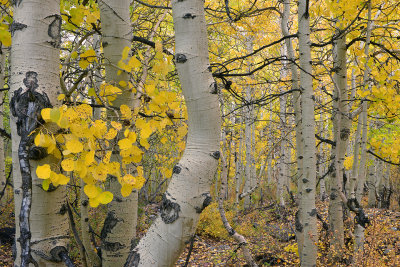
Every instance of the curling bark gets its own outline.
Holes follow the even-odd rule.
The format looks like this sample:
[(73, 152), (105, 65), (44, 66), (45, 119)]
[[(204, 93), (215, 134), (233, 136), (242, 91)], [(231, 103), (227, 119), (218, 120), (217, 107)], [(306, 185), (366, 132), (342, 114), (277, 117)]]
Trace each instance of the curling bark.
[(132, 251), (125, 266), (173, 266), (181, 253), (185, 245), (193, 236), (201, 211), (208, 205), (211, 200), (209, 193), (211, 183), (217, 168), (220, 155), (219, 146), (221, 123), (220, 118), (217, 94), (213, 94), (216, 86), (211, 73), (208, 55), (207, 31), (204, 13), (204, 1), (187, 0), (185, 1), (175, 0), (172, 3), (176, 42), (175, 55), (176, 65), (187, 107), (189, 128), (188, 132), (186, 148), (182, 158), (174, 169), (174, 173), (161, 205), (161, 214), (138, 244)]

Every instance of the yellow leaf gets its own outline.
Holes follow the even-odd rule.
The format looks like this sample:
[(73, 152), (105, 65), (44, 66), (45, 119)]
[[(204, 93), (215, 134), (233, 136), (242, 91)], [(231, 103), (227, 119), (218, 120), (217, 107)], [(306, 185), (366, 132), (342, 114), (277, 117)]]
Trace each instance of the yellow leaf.
[(112, 193), (108, 191), (105, 191), (101, 193), (96, 197), (96, 200), (100, 202), (102, 204), (107, 204), (111, 202), (113, 198), (113, 194)]
[(187, 133), (187, 128), (184, 124), (183, 126), (179, 127), (177, 131), (179, 137), (184, 137)]
[(88, 14), (86, 17), (86, 23), (89, 24), (95, 23), (97, 22), (97, 18), (96, 16), (92, 14)]
[(123, 185), (122, 183), (121, 191), (121, 195), (124, 197), (126, 197), (130, 195), (133, 189), (133, 186), (129, 184), (124, 183)]
[(108, 132), (104, 137), (105, 139), (110, 140), (114, 139), (116, 137), (117, 133), (117, 132), (114, 128), (110, 128)]
[(49, 189), (50, 183), (50, 179), (45, 179), (44, 181), (43, 179), (42, 186), (43, 190), (47, 191)]
[(141, 129), (141, 130), (140, 134), (141, 138), (147, 139), (152, 133), (152, 129), (151, 128), (150, 123), (146, 123)]
[(148, 143), (147, 139), (143, 138), (140, 139), (140, 143), (145, 149), (149, 149), (150, 148), (150, 144)]
[(77, 58), (78, 54), (77, 51), (75, 51), (71, 53), (71, 58), (73, 59)]
[(136, 142), (137, 136), (138, 135), (134, 132), (129, 132), (127, 139), (128, 137), (129, 141), (130, 139), (132, 143)]
[(106, 155), (104, 156), (103, 161), (105, 163), (109, 163), (110, 162), (111, 154), (112, 156), (112, 151), (107, 151)]
[(71, 140), (66, 142), (66, 148), (71, 152), (77, 154), (75, 153), (80, 153), (83, 149), (83, 144), (79, 141), (75, 139)]
[(46, 109), (42, 109), (41, 112), (42, 119), (46, 121), (46, 122), (50, 121), (50, 116), (51, 108), (44, 108)]
[(118, 83), (121, 87), (126, 87), (127, 86), (127, 82), (122, 80)]
[(136, 69), (140, 67), (141, 63), (134, 55), (133, 58), (132, 56), (128, 63), (128, 66), (132, 69)]
[(37, 167), (36, 172), (37, 177), (41, 179), (49, 179), (51, 171), (50, 166), (49, 164), (45, 164), (41, 166), (39, 166)]
[(124, 47), (122, 54), (122, 60), (126, 59), (128, 56), (130, 51), (130, 47), (126, 46), (127, 47)]
[(172, 176), (172, 169), (164, 169), (164, 174), (165, 178), (171, 178)]
[(95, 151), (93, 150), (92, 150), (88, 152), (85, 157), (85, 164), (88, 166), (94, 162)]
[(161, 52), (162, 54), (162, 43), (160, 41), (156, 41), (155, 44), (155, 51), (157, 52)]
[(67, 158), (69, 159), (64, 159), (61, 163), (61, 168), (62, 166), (63, 170), (68, 171), (73, 171), (75, 167), (75, 161), (71, 158)]
[(59, 108), (53, 108), (52, 110), (51, 108), (50, 115), (50, 120), (53, 122), (57, 123), (60, 118), (61, 114)]
[(97, 62), (97, 59), (95, 51), (92, 49), (90, 49), (86, 51), (80, 55), (81, 59), (83, 59), (83, 61), (87, 61), (87, 62), (91, 63), (95, 61)]
[(132, 118), (132, 113), (130, 108), (126, 105), (121, 105), (120, 108), (121, 113), (123, 117), (123, 119), (128, 119), (128, 120)]
[(64, 185), (68, 183), (70, 179), (68, 179), (70, 178), (62, 174), (58, 174), (58, 183), (62, 185)]
[(81, 59), (78, 64), (82, 69), (85, 69), (89, 66), (89, 62), (86, 60)]
[(84, 191), (85, 193), (90, 199), (95, 198), (102, 192), (102, 189), (94, 185), (90, 184), (84, 186)]
[(126, 150), (132, 147), (132, 141), (130, 139), (126, 138), (123, 139), (118, 142), (118, 144), (121, 150)]
[(60, 94), (57, 98), (57, 100), (61, 101), (61, 100), (65, 99), (65, 95), (64, 94)]
[(118, 129), (118, 131), (122, 129), (122, 127), (121, 123), (113, 121), (111, 121), (111, 123), (112, 127), (114, 127), (117, 131)]
[(89, 201), (89, 205), (92, 207), (96, 208), (100, 203), (97, 199), (93, 198), (90, 198)]

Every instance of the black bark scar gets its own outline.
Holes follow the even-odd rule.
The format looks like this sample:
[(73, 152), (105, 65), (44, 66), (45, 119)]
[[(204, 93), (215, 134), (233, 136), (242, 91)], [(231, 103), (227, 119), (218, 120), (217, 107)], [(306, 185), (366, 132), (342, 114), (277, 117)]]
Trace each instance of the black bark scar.
[(50, 108), (52, 106), (46, 93), (40, 93), (35, 91), (38, 87), (37, 72), (29, 71), (23, 81), (24, 84), (28, 89), (22, 93), (22, 88), (20, 88), (14, 92), (10, 102), (10, 109), (13, 116), (17, 118), (17, 134), (21, 137), (18, 149), (18, 153), (22, 183), (22, 196), (21, 211), (19, 217), (20, 236), (19, 241), (21, 245), (21, 267), (27, 267), (32, 261), (30, 246), (30, 240), (31, 236), (29, 219), (32, 200), (32, 179), (29, 159), (30, 149), (33, 144), (34, 137), (31, 133), (43, 122), (41, 116), (41, 110), (44, 108)]
[(165, 194), (161, 197), (163, 198), (160, 209), (161, 209), (161, 217), (164, 223), (168, 224), (172, 223), (178, 219), (179, 218), (180, 206), (179, 204), (171, 201), (172, 200), (167, 199), (166, 195)]
[(49, 25), (48, 30), (48, 34), (52, 39), (52, 41), (48, 42), (55, 48), (60, 48), (61, 42), (61, 29), (62, 19), (60, 15), (57, 14), (55, 15), (50, 16), (55, 18), (54, 19)]
[(13, 21), (11, 25), (10, 26), (10, 31), (12, 36), (14, 35), (15, 31), (25, 29), (23, 28), (27, 28), (27, 25), (14, 21)]

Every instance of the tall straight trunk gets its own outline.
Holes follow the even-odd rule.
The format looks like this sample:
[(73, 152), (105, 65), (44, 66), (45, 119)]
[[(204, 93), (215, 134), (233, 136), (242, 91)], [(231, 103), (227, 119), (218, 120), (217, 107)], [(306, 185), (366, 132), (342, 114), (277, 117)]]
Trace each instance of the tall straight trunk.
[(315, 202), (316, 190), (316, 165), (315, 132), (314, 101), (312, 71), (311, 44), (310, 37), (309, 0), (300, 0), (298, 11), (298, 33), (299, 43), (300, 65), (301, 69), (300, 74), (301, 101), (302, 113), (302, 135), (304, 147), (303, 155), (302, 180), (302, 193), (300, 203), (301, 209), (300, 222), (304, 237), (301, 259), (301, 266), (316, 266), (317, 250), (316, 242), (318, 241), (316, 210)]
[[(245, 132), (244, 137), (245, 147), (246, 153), (245, 151), (246, 160), (244, 182), (244, 192), (249, 191), (253, 185), (253, 181), (254, 177), (252, 160), (253, 160), (252, 140), (253, 112), (253, 105), (249, 104), (251, 105), (247, 105), (243, 111), (245, 120)], [(251, 102), (252, 100), (252, 91), (251, 85), (247, 85), (245, 90), (246, 96), (246, 101)], [(251, 37), (248, 37), (246, 41), (247, 49), (248, 54), (253, 52), (253, 42)], [(244, 198), (244, 209), (250, 208), (251, 202), (251, 194)], [(248, 62), (248, 68), (249, 70), (252, 62)]]
[(278, 167), (278, 178), (276, 192), (276, 200), (280, 205), (285, 206), (285, 201), (286, 189), (288, 185), (287, 178), (288, 180), (287, 161), (287, 150), (286, 127), (286, 97), (282, 95), (279, 99), (279, 106), (280, 110), (279, 114), (280, 122), (281, 134), (280, 151), (280, 155)]
[[(110, 179), (109, 184), (109, 190), (114, 194), (114, 200), (107, 205), (107, 214), (101, 234), (102, 242), (102, 267), (121, 266), (126, 262), (131, 246), (135, 242), (137, 219), (138, 194), (136, 189), (127, 197), (122, 197), (121, 192), (121, 186), (116, 179)], [(122, 56), (123, 48), (131, 46), (132, 32), (130, 18), (130, 0), (100, 0), (99, 4), (102, 27), (102, 38), (105, 68), (106, 82), (118, 87), (120, 81), (128, 81), (129, 75), (124, 72), (119, 75), (116, 67)], [(132, 107), (134, 103), (134, 97), (130, 90), (124, 90), (122, 94), (117, 97), (113, 104), (114, 106), (118, 107), (124, 104)], [(119, 157), (117, 154), (112, 157)]]
[[(296, 147), (297, 171), (297, 182), (299, 199), (301, 199), (303, 190), (302, 174), (303, 170), (303, 155), (304, 147), (302, 133), (302, 121), (301, 100), (299, 91), (295, 91), (293, 94), (292, 101), (294, 106), (295, 118)], [(286, 37), (285, 42), (287, 56), (290, 61), (290, 65), (292, 81), (292, 89), (299, 89), (299, 79), (298, 70), (296, 64), (294, 64), (295, 56), (293, 47), (292, 40)], [(300, 258), (302, 254), (303, 242), (304, 237), (301, 224), (302, 218), (302, 214), (303, 214), (301, 205), (299, 205), (297, 215), (296, 236)], [(288, 27), (289, 23), (290, 9), (290, 0), (284, 0), (284, 10), (282, 14), (281, 25), (282, 33), (284, 37), (290, 35), (289, 29)]]
[[(334, 150), (334, 172), (330, 175), (334, 176), (332, 178), (329, 211), (329, 215), (332, 233), (331, 244), (338, 250), (342, 249), (344, 245), (343, 205), (343, 199), (342, 201), (343, 191), (344, 159), (348, 147), (349, 141), (351, 121), (349, 118), (349, 105), (347, 87), (346, 44), (346, 36), (344, 32), (334, 42), (333, 61), (334, 77), (333, 75), (334, 85), (333, 118), (333, 123), (334, 139), (337, 145), (331, 149)], [(341, 29), (337, 29), (338, 34)]]
[[(61, 39), (60, 30), (61, 26), (60, 1), (56, 0), (44, 0), (40, 2), (31, 0), (15, 1), (13, 22), (14, 28), (11, 52), (11, 80), (10, 84), (12, 97), (15, 97), (15, 114), (20, 113), (21, 103), (17, 98), (19, 87), (24, 93), (28, 90), (35, 92), (45, 99), (46, 94), (52, 105), (56, 105), (57, 94), (60, 93), (59, 56)], [(17, 254), (14, 266), (21, 266), (21, 262), (20, 229), (20, 216), (21, 216), (22, 226), (28, 214), (25, 209), (24, 215), (20, 215), (21, 207), (21, 202), (23, 198), (23, 176), (25, 186), (29, 180), (32, 184), (32, 200), (29, 221), (25, 226), (29, 224), (31, 235), (30, 241), (31, 255), (39, 266), (65, 266), (54, 261), (61, 261), (58, 253), (62, 247), (65, 251), (69, 238), (68, 233), (68, 221), (66, 217), (65, 200), (66, 191), (63, 185), (50, 192), (45, 192), (42, 188), (42, 180), (37, 178), (35, 170), (37, 165), (49, 164), (57, 166), (59, 161), (50, 156), (38, 161), (27, 161), (19, 156), (18, 149), (21, 138), (17, 132), (17, 120), (21, 117), (10, 116), (12, 140), (12, 148), (15, 210)], [(21, 175), (19, 160), (30, 165), (30, 169), (24, 168), (24, 176)], [(26, 179), (29, 169), (32, 179)], [(29, 116), (37, 116), (35, 113)], [(28, 199), (24, 197), (24, 201)]]
[[(8, 189), (4, 190), (4, 195), (1, 195), (2, 190), (7, 186), (7, 179), (5, 171), (5, 146), (4, 137), (0, 137), (0, 207), (4, 207), (8, 200)], [(0, 88), (4, 88), (5, 83), (6, 63), (6, 58), (7, 50), (1, 47), (0, 48)], [(0, 107), (0, 128), (4, 130), (4, 122), (3, 124), (4, 118), (3, 114), (4, 108), (4, 91), (0, 91), (0, 100), (3, 104)]]
[(172, 4), (175, 32), (176, 45), (175, 52), (176, 65), (187, 107), (189, 127), (185, 152), (177, 165), (169, 186), (163, 198), (161, 209), (161, 215), (156, 220), (131, 254), (125, 266), (173, 266), (186, 244), (193, 235), (201, 212), (210, 202), (209, 192), (211, 183), (218, 166), (220, 133), (221, 125), (217, 95), (213, 94), (215, 85), (209, 66), (207, 32), (203, 1), (187, 1), (173, 0)]
[[(287, 151), (288, 153), (287, 140), (287, 133), (286, 126), (287, 128), (286, 109), (287, 99), (286, 95), (279, 96), (279, 104), (280, 110), (279, 114), (280, 124), (280, 133), (281, 137), (280, 146), (280, 155), (278, 167), (278, 172), (279, 172), (278, 176), (276, 197), (277, 201), (280, 205), (285, 206), (285, 196), (287, 191), (288, 185), (288, 167), (287, 169), (288, 158)], [(281, 76), (281, 79), (285, 79), (287, 75), (287, 65), (285, 61), (281, 62), (283, 64), (280, 76)], [(285, 46), (282, 50), (282, 55), (287, 55)], [(280, 91), (284, 93), (285, 87), (281, 87)]]
[[(368, 135), (368, 108), (367, 101), (363, 100), (361, 106), (362, 104), (362, 109), (359, 120), (362, 120), (361, 154), (360, 165), (358, 173), (357, 182), (357, 187), (355, 197), (360, 207), (359, 208), (362, 212), (361, 199), (363, 194), (364, 184), (366, 174), (367, 164), (367, 153), (366, 146)], [(367, 60), (365, 64), (365, 68), (363, 78), (362, 88), (365, 90), (370, 87), (369, 77), (370, 75), (370, 69), (367, 63), (369, 58), (369, 46), (371, 37), (372, 27), (372, 23), (371, 0), (368, 0), (368, 18), (367, 25), (366, 40), (364, 50)], [(364, 238), (364, 225), (360, 225), (360, 222), (357, 222), (355, 226), (355, 251), (363, 250)]]

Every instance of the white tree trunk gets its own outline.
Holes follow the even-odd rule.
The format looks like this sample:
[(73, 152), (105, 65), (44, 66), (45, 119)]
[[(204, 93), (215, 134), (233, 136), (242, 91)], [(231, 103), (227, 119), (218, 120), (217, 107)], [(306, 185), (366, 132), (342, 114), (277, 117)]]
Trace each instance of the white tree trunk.
[[(302, 174), (303, 170), (303, 157), (304, 147), (302, 133), (302, 121), (301, 100), (299, 91), (294, 91), (292, 100), (294, 105), (295, 119), (296, 145), (297, 173), (297, 182), (299, 199), (301, 199), (303, 190)], [(290, 63), (292, 82), (292, 89), (299, 89), (299, 78), (297, 66), (294, 63), (295, 58), (292, 40), (288, 38), (285, 39), (285, 43), (288, 59), (292, 62)], [(296, 229), (296, 237), (298, 245), (298, 249), (300, 258), (302, 254), (303, 242), (303, 234), (301, 222), (302, 222), (302, 207), (300, 204), (299, 206), (296, 218), (297, 218)], [(282, 14), (281, 27), (283, 36), (289, 36), (290, 34), (288, 24), (289, 26), (290, 6), (290, 0), (284, 0), (284, 10)]]
[[(60, 29), (61, 25), (60, 8), (60, 1), (54, 0), (44, 0), (39, 3), (32, 0), (17, 1), (14, 10), (14, 25), (13, 42), (11, 52), (11, 97), (19, 87), (25, 92), (27, 88), (23, 81), (32, 71), (32, 77), (37, 75), (38, 85), (36, 92), (47, 95), (53, 105), (56, 105), (56, 96), (60, 93), (59, 50), (61, 40)], [(31, 161), (32, 187), (32, 203), (30, 215), (31, 245), (31, 255), (39, 266), (64, 266), (64, 264), (53, 262), (59, 260), (58, 255), (51, 255), (57, 253), (55, 248), (65, 247), (69, 240), (68, 231), (68, 221), (65, 206), (65, 186), (60, 186), (51, 192), (45, 192), (42, 188), (42, 180), (37, 178), (35, 171), (37, 164), (55, 164), (59, 162), (50, 156), (38, 162)], [(16, 241), (20, 236), (19, 223), (22, 195), (22, 183), (18, 155), (18, 148), (21, 137), (17, 134), (16, 117), (10, 116), (12, 139), (12, 148), (13, 168), (16, 230)], [(17, 258), (14, 264), (19, 267), (21, 263), (21, 248), (17, 240)]]
[[(245, 148), (246, 153), (245, 154), (245, 160), (246, 164), (245, 167), (244, 184), (244, 188), (243, 192), (247, 192), (252, 188), (253, 184), (254, 175), (253, 168), (253, 159), (252, 138), (253, 130), (252, 132), (254, 122), (253, 119), (253, 105), (248, 105), (243, 109), (244, 114), (245, 122), (244, 120), (245, 126), (245, 132), (244, 136)], [(252, 100), (252, 91), (251, 85), (247, 85), (245, 90), (246, 96), (246, 101), (251, 102)], [(247, 47), (247, 52), (252, 54), (253, 50), (253, 42), (251, 37), (247, 37), (246, 43)], [(244, 209), (250, 208), (252, 203), (251, 198), (251, 194), (244, 198)], [(248, 69), (252, 68), (251, 67), (251, 63), (252, 62), (248, 61)]]
[(316, 165), (315, 132), (314, 103), (312, 72), (311, 44), (310, 37), (309, 4), (309, 0), (300, 0), (298, 11), (298, 33), (299, 43), (300, 65), (301, 69), (300, 74), (301, 102), (302, 110), (302, 135), (304, 147), (303, 156), (302, 181), (302, 193), (300, 202), (301, 210), (301, 222), (304, 239), (301, 258), (301, 262), (302, 266), (316, 266), (317, 250), (316, 242), (318, 241), (316, 210), (315, 202), (316, 190)]
[(209, 192), (211, 183), (218, 166), (220, 133), (221, 125), (217, 95), (212, 94), (215, 84), (210, 71), (209, 66), (207, 36), (207, 31), (204, 13), (204, 1), (187, 1), (173, 0), (172, 5), (176, 38), (176, 63), (179, 77), (187, 106), (189, 128), (186, 148), (182, 158), (176, 167), (170, 184), (163, 198), (163, 202), (161, 206), (161, 214), (132, 252), (125, 266), (173, 266), (187, 242), (193, 236), (201, 212), (210, 200)]
[[(128, 256), (132, 244), (135, 243), (137, 219), (137, 208), (138, 194), (136, 189), (127, 197), (122, 197), (121, 192), (121, 186), (116, 179), (111, 179), (109, 183), (109, 190), (113, 193), (114, 197), (113, 201), (107, 205), (107, 214), (101, 234), (102, 244), (102, 266), (105, 267), (123, 266)], [(100, 0), (99, 4), (102, 27), (102, 38), (106, 78), (106, 82), (115, 86), (119, 87), (119, 81), (128, 81), (129, 77), (127, 73), (124, 72), (117, 76), (118, 69), (115, 67), (121, 59), (123, 48), (131, 46), (132, 33), (130, 17), (130, 0)], [(113, 106), (119, 107), (123, 104), (133, 107), (134, 102), (134, 95), (129, 91), (124, 90), (122, 94), (113, 102)], [(108, 119), (112, 120), (112, 116)], [(112, 157), (120, 157), (116, 155)]]
[[(7, 187), (4, 191), (4, 195), (1, 195), (2, 190), (7, 186), (7, 179), (5, 171), (5, 145), (4, 141), (5, 137), (0, 137), (0, 208), (5, 206), (8, 200), (8, 193)], [(5, 83), (6, 57), (6, 49), (0, 47), (0, 88), (4, 88)], [(0, 129), (4, 129), (3, 118), (4, 120), (3, 111), (4, 111), (4, 91), (0, 91), (0, 99), (3, 103), (0, 107)]]

